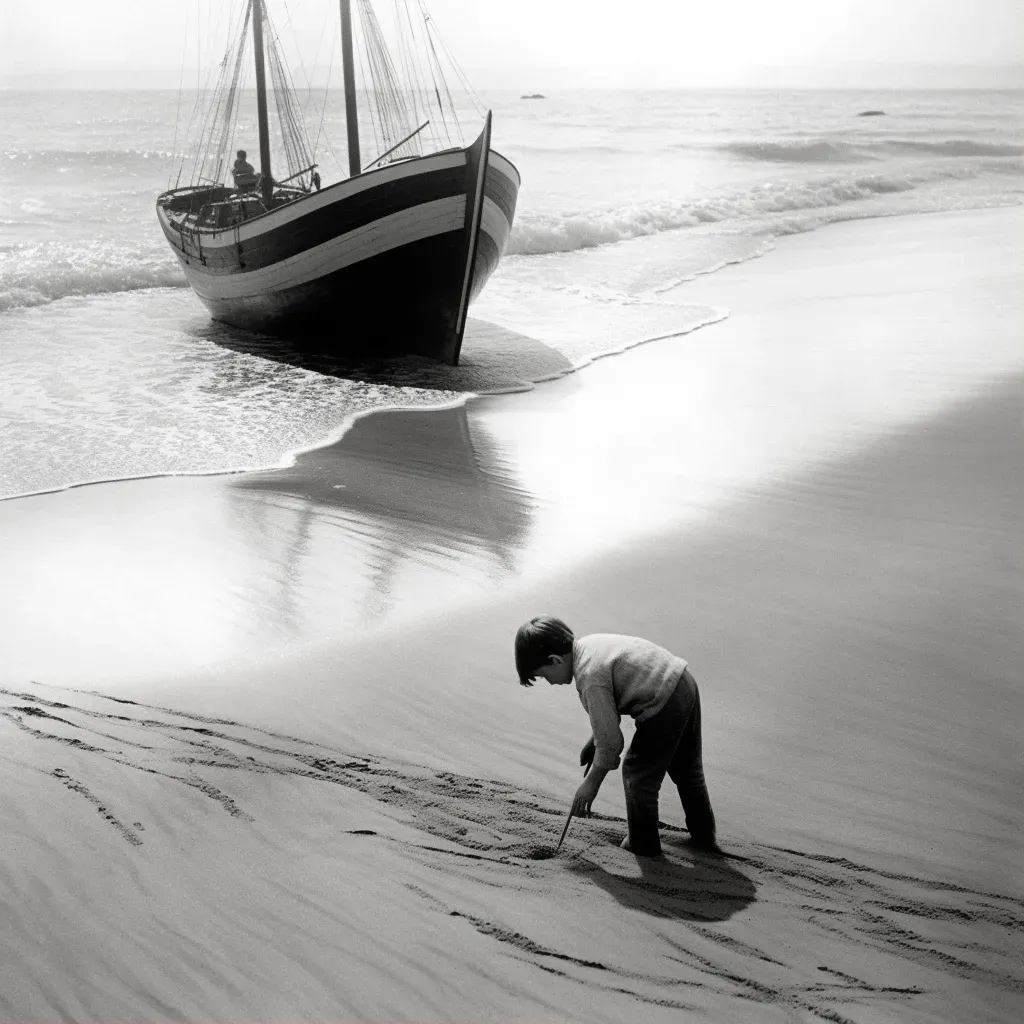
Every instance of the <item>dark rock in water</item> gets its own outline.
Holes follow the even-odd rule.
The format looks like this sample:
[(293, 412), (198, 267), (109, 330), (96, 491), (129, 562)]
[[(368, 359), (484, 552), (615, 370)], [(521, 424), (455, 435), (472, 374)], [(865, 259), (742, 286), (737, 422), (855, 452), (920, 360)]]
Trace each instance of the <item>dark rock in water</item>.
[(882, 110), (866, 110), (858, 113), (857, 117), (881, 116), (885, 116), (885, 112)]
[(531, 100), (542, 99), (546, 99), (545, 95), (538, 93), (532, 94), (525, 94), (521, 96), (521, 99)]

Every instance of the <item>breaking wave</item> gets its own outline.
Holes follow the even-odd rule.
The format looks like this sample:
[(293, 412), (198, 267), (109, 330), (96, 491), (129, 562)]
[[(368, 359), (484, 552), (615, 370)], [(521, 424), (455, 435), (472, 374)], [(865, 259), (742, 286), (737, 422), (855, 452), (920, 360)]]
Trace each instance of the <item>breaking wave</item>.
[(509, 242), (508, 254), (529, 255), (571, 251), (641, 237), (675, 229), (730, 222), (757, 228), (759, 222), (780, 214), (828, 210), (888, 195), (908, 192), (937, 183), (975, 178), (979, 171), (968, 167), (900, 174), (883, 174), (822, 178), (806, 181), (769, 184), (697, 201), (667, 201), (613, 209), (606, 212), (559, 216), (526, 213), (518, 219)]
[(849, 162), (876, 158), (863, 147), (852, 144), (824, 140), (815, 142), (742, 142), (730, 143), (720, 147), (724, 151), (750, 159), (774, 162), (816, 163)]
[(1010, 157), (1024, 155), (1024, 146), (1004, 143), (990, 143), (961, 139), (927, 141), (895, 138), (881, 141), (866, 141), (848, 142), (827, 140), (778, 142), (774, 141), (754, 141), (734, 142), (722, 145), (719, 150), (747, 159), (783, 163), (841, 163), (873, 160), (917, 154), (924, 154), (942, 157)]
[(1011, 144), (988, 143), (966, 140), (953, 140), (928, 142), (917, 140), (902, 140), (890, 144), (896, 149), (907, 149), (945, 156), (1007, 157), (1024, 155), (1024, 146)]
[(184, 287), (187, 282), (176, 264), (144, 264), (129, 267), (119, 262), (117, 265), (97, 265), (78, 268), (58, 265), (27, 268), (16, 272), (0, 273), (0, 311), (42, 305), (67, 297), (137, 290), (159, 287)]

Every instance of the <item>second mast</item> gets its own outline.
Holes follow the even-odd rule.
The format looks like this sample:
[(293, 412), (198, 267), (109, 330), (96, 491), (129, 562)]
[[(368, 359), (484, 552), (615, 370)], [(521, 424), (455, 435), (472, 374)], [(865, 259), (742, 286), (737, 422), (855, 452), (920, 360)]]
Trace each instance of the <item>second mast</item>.
[(343, 72), (344, 83), (350, 176), (356, 176), (362, 172), (359, 143), (357, 104), (354, 68), (351, 17), (350, 0), (340, 0)]

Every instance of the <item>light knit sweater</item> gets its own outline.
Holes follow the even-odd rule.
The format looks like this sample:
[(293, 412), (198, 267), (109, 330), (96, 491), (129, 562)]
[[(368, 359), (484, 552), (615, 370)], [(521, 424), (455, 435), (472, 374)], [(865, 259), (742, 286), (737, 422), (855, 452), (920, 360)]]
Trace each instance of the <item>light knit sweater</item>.
[(621, 715), (627, 713), (640, 723), (657, 713), (666, 703), (687, 665), (686, 661), (663, 648), (642, 638), (613, 634), (591, 634), (576, 639), (572, 645), (573, 674), (581, 701), (590, 718), (596, 750), (593, 766), (612, 770), (619, 766), (624, 741), (620, 726)]

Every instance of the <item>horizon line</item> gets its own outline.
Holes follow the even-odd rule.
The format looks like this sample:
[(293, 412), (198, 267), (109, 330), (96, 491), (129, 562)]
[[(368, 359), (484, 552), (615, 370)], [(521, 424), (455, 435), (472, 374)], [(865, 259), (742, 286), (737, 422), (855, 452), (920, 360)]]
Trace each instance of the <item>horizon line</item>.
[[(815, 65), (758, 65), (722, 75), (659, 83), (611, 81), (604, 84), (585, 80), (581, 74), (575, 82), (564, 70), (548, 68), (526, 69), (510, 83), (514, 71), (503, 71), (493, 78), (494, 84), (476, 84), (472, 72), (468, 77), (475, 91), (510, 92), (644, 91), (723, 90), (763, 90), (888, 91), (899, 90), (946, 91), (988, 89), (1015, 91), (1024, 89), (1024, 62), (1002, 64), (904, 63), (865, 62), (832, 69)], [(208, 67), (194, 66), (176, 69), (77, 68), (0, 73), (0, 90), (62, 90), (88, 88), (107, 90), (130, 88), (152, 91), (178, 90), (191, 92), (210, 90), (210, 84), (199, 84)], [(295, 90), (342, 88), (342, 81), (332, 82), (334, 68), (327, 64), (317, 64), (305, 75), (306, 83)], [(883, 81), (862, 81), (863, 76), (877, 77)], [(942, 80), (945, 76), (956, 80), (951, 84)]]

